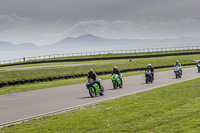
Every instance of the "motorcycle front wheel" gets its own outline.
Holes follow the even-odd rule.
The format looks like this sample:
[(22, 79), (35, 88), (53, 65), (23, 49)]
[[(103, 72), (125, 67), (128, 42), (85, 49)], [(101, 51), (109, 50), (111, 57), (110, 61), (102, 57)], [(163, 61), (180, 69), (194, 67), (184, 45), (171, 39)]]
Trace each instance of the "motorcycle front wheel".
[(178, 79), (179, 78), (178, 73), (177, 71), (176, 73), (176, 79)]
[(149, 77), (146, 77), (146, 84), (150, 83), (149, 82)]
[(113, 88), (116, 89), (117, 89), (117, 82), (113, 82)]
[(103, 96), (104, 94), (104, 88), (101, 84), (101, 89), (99, 94), (101, 95), (99, 96)]
[(96, 96), (95, 93), (95, 89), (93, 88), (89, 88), (89, 93), (91, 97), (95, 97)]

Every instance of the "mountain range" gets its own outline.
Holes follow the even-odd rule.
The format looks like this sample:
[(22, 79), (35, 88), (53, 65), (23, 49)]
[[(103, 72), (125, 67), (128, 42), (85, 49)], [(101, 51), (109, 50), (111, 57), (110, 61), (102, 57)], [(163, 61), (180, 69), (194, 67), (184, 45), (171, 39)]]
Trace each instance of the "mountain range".
[(153, 40), (151, 39), (109, 39), (103, 38), (89, 34), (85, 34), (87, 35), (80, 36), (76, 38), (67, 37), (56, 43), (43, 46), (36, 46), (38, 45), (32, 43), (14, 44), (7, 42), (0, 41), (0, 51), (7, 51), (20, 50), (24, 50), (51, 49), (69, 48), (76, 47), (81, 47), (79, 48), (88, 47), (104, 47), (111, 46), (109, 47), (122, 46), (132, 46), (132, 48), (143, 47), (150, 47), (148, 48), (155, 47), (160, 47), (179, 46), (192, 46), (199, 45), (200, 43), (200, 38), (186, 37), (184, 37), (176, 39)]
[(10, 43), (11, 42), (6, 42), (0, 41), (0, 51), (7, 51), (20, 50), (24, 50), (37, 49), (38, 47), (38, 46), (32, 43), (28, 43), (16, 44), (18, 45), (14, 44)]

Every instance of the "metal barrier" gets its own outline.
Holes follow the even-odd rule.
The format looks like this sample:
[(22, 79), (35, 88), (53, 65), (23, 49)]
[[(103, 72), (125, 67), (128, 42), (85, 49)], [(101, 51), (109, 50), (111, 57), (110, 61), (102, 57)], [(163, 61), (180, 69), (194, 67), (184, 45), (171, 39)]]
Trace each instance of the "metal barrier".
[(195, 50), (200, 49), (200, 46), (184, 46), (180, 47), (170, 47), (158, 48), (154, 48), (138, 49), (122, 50), (116, 50), (100, 51), (89, 52), (73, 53), (57, 54), (48, 55), (44, 55), (31, 57), (21, 58), (8, 60), (0, 61), (0, 64), (6, 64), (19, 62), (35, 60), (48, 59), (55, 58), (66, 57), (83, 56), (97, 55), (112, 54), (132, 53), (149, 52), (157, 52), (168, 51), (172, 51), (189, 50)]

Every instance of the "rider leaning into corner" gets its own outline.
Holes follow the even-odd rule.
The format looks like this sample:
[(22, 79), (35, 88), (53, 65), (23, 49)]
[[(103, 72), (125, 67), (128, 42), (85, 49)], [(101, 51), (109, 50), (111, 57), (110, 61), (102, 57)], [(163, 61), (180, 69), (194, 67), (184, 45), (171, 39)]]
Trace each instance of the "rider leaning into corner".
[(116, 74), (120, 75), (119, 76), (119, 80), (120, 78), (122, 85), (123, 83), (123, 81), (122, 80), (120, 71), (118, 70), (116, 66), (112, 68), (114, 69), (113, 70), (111, 74), (111, 75)]
[(89, 69), (88, 72), (87, 79), (93, 79), (94, 80), (94, 84), (97, 83), (101, 89), (101, 85), (98, 79), (97, 78), (96, 74), (94, 73), (92, 69)]
[(182, 69), (181, 65), (177, 60), (176, 63), (174, 66), (175, 69), (176, 66), (180, 67), (181, 75), (182, 73)]
[(148, 65), (145, 71), (150, 70), (152, 73), (152, 77), (154, 81), (154, 68), (150, 65), (152, 64), (148, 64)]

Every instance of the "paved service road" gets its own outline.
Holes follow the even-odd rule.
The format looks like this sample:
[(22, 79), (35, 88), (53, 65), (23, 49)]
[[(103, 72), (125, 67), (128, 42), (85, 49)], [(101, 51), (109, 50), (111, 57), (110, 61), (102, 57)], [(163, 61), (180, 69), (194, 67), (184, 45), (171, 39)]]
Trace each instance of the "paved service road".
[(28, 67), (13, 68), (10, 68), (0, 69), (0, 71), (3, 70), (18, 70), (31, 69), (40, 68), (55, 67), (70, 66), (77, 66), (92, 65), (103, 64), (107, 64), (116, 63), (114, 62), (107, 62), (103, 63), (92, 63), (78, 64), (70, 64), (60, 65), (56, 65), (42, 66)]
[(115, 98), (126, 95), (133, 94), (140, 92), (167, 85), (192, 79), (200, 77), (200, 74), (197, 73), (197, 68), (187, 68), (183, 70), (183, 77), (180, 79), (175, 79), (175, 76), (172, 70), (170, 71), (159, 72), (155, 73), (155, 82), (152, 84), (145, 84), (144, 75), (140, 75), (127, 77), (123, 77), (124, 85), (122, 89), (113, 90), (112, 83), (110, 79), (101, 81), (105, 89), (105, 96), (99, 96), (94, 98), (90, 98), (87, 88), (85, 87), (85, 83), (73, 85), (58, 87), (38, 90), (26, 92), (10, 94), (0, 96), (0, 125), (4, 125), (4, 123), (8, 123), (13, 121), (22, 120), (28, 118), (32, 118), (35, 116), (39, 116), (43, 114), (48, 114), (51, 112), (55, 112), (59, 110), (67, 109), (79, 106), (81, 106), (110, 99)]

